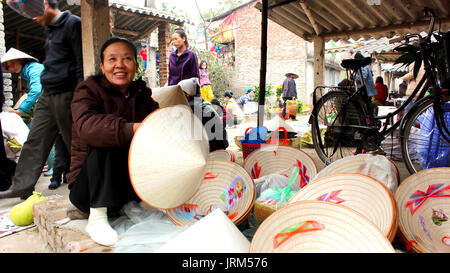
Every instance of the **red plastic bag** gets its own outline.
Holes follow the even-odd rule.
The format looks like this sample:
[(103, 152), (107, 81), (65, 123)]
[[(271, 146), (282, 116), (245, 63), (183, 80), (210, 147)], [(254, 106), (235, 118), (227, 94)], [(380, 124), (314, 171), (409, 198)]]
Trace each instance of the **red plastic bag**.
[(44, 13), (44, 0), (7, 0), (7, 5), (11, 8), (16, 12), (23, 16), (31, 19), (38, 16), (42, 16)]

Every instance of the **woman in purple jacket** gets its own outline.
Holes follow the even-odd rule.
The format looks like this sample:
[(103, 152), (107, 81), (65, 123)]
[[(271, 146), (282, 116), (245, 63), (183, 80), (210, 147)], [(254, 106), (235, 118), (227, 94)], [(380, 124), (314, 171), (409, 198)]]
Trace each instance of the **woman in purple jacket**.
[(183, 29), (177, 27), (171, 37), (172, 42), (176, 49), (170, 54), (169, 61), (169, 72), (168, 85), (176, 85), (182, 80), (189, 79), (194, 77), (199, 79), (198, 59), (197, 54), (189, 49), (189, 44), (188, 43), (186, 34)]

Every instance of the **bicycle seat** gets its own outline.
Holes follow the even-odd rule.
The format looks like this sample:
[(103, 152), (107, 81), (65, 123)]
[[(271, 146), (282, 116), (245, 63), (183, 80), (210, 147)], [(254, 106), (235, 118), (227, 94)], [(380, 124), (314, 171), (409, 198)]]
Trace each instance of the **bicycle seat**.
[(367, 58), (359, 59), (346, 59), (342, 60), (341, 65), (343, 67), (347, 69), (357, 70), (371, 63), (372, 62), (372, 58), (370, 57), (365, 57)]

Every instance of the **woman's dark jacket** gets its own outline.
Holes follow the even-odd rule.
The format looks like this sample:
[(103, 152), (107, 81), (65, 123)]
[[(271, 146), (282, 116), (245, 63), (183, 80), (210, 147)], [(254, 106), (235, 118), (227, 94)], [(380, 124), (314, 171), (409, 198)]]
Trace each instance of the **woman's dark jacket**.
[(92, 76), (82, 82), (75, 89), (71, 106), (73, 124), (72, 131), (71, 162), (70, 172), (67, 176), (68, 184), (73, 183), (78, 175), (85, 160), (88, 145), (95, 147), (117, 147), (130, 144), (133, 136), (133, 123), (138, 123), (143, 121), (150, 113), (159, 108), (159, 104), (151, 97), (152, 93), (150, 88), (146, 87), (146, 83), (140, 79), (131, 83), (129, 90), (128, 99), (102, 75)]

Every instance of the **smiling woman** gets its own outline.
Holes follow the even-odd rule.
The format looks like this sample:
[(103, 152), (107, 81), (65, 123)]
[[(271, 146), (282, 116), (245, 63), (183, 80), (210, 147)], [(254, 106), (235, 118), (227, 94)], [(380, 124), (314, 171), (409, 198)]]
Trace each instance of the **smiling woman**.
[(116, 87), (126, 96), (128, 95), (128, 87), (133, 80), (138, 69), (137, 54), (136, 49), (128, 40), (123, 41), (116, 39), (111, 39), (104, 44), (102, 50), (100, 67), (103, 74), (110, 83)]
[(128, 202), (133, 200), (140, 201), (131, 185), (128, 169), (128, 150), (134, 133), (144, 118), (159, 107), (158, 103), (151, 98), (152, 92), (141, 79), (133, 81), (137, 68), (137, 52), (135, 46), (127, 40), (120, 38), (112, 38), (103, 45), (100, 54), (102, 74), (90, 77), (78, 85), (74, 92), (71, 106), (73, 122), (71, 156), (71, 170), (67, 176), (70, 192), (69, 198), (73, 205), (82, 211), (89, 214), (88, 224), (86, 230), (94, 241), (100, 244), (109, 246), (114, 245), (117, 240), (117, 233), (109, 225), (107, 216), (118, 212)]

